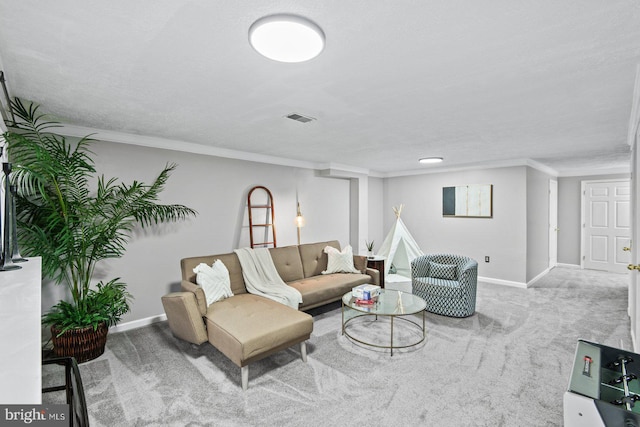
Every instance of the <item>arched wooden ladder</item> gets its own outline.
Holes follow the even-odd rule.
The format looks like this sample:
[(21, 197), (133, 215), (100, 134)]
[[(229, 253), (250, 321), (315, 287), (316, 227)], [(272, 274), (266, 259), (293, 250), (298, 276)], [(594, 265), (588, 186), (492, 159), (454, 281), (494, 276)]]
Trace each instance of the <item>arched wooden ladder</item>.
[[(275, 218), (273, 197), (270, 191), (265, 186), (254, 186), (249, 192), (247, 198), (247, 203), (249, 219), (249, 224), (250, 244), (251, 248), (260, 247), (276, 247), (276, 241)], [(257, 218), (264, 218), (261, 222), (254, 223), (253, 210), (264, 210), (264, 217), (260, 214)], [(257, 241), (254, 238), (254, 229), (262, 230), (262, 238)], [(263, 190), (264, 192), (257, 203), (252, 202), (252, 197), (257, 198), (261, 191), (259, 191), (254, 195), (255, 190)]]

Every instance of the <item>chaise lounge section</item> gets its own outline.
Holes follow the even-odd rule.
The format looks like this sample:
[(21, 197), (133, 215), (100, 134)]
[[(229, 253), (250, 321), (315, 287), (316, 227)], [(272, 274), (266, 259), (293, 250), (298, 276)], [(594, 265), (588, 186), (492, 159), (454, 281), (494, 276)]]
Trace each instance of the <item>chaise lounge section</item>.
[[(366, 256), (353, 256), (354, 264), (359, 273), (343, 273), (321, 274), (327, 269), (328, 255), (323, 251), (327, 245), (340, 250), (339, 241), (330, 241), (269, 249), (276, 270), (285, 283), (301, 292), (303, 302), (297, 310), (267, 298), (249, 293), (246, 288), (239, 259), (235, 253), (185, 258), (181, 260), (182, 279), (181, 286), (182, 291), (168, 294), (161, 298), (172, 333), (178, 338), (199, 345), (208, 341), (241, 369), (242, 388), (246, 391), (248, 384), (248, 364), (300, 343), (301, 358), (306, 361), (306, 342), (313, 329), (313, 318), (303, 311), (337, 301), (354, 286), (366, 283), (379, 284), (379, 271), (366, 267)], [(218, 259), (222, 261), (228, 270), (233, 296), (207, 306), (204, 290), (196, 284), (196, 275), (192, 270), (201, 263), (210, 265)]]

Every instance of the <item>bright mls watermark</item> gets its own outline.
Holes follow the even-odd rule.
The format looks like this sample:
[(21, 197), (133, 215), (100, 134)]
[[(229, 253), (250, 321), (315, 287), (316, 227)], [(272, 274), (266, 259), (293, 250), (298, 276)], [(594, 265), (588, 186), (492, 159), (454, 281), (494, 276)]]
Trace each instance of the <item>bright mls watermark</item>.
[(41, 427), (68, 427), (70, 418), (70, 406), (66, 404), (53, 404), (49, 405), (0, 405), (0, 426), (20, 426), (29, 425)]

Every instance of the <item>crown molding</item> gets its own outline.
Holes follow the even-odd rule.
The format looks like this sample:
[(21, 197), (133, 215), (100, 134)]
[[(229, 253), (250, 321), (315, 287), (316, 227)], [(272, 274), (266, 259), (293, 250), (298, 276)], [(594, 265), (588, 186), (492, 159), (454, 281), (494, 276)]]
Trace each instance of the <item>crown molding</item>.
[(67, 125), (66, 124), (56, 129), (56, 132), (69, 136), (76, 137), (83, 137), (89, 135), (91, 138), (102, 141), (149, 147), (227, 158), (241, 160), (285, 166), (309, 169), (322, 169), (322, 165), (317, 163), (254, 153), (237, 150), (228, 149), (177, 140), (151, 136), (146, 136), (79, 126)]
[[(502, 161), (464, 164), (456, 166), (446, 167), (441, 166), (394, 172), (381, 172), (334, 162), (324, 163), (305, 161), (210, 146), (178, 140), (151, 136), (147, 136), (66, 124), (62, 124), (56, 131), (64, 135), (78, 138), (89, 136), (94, 139), (102, 141), (170, 150), (240, 160), (298, 168), (318, 170), (325, 176), (338, 177), (360, 177), (365, 176), (379, 178), (389, 178), (416, 175), (455, 172), (470, 170), (499, 168), (519, 166), (527, 166), (555, 177), (588, 176), (599, 175), (622, 174), (630, 173), (630, 167), (623, 169), (595, 169), (560, 172), (541, 163), (530, 159), (522, 159)], [(7, 127), (0, 120), (0, 131), (5, 132)]]
[(326, 176), (343, 176), (347, 177), (366, 176), (372, 176), (372, 170), (334, 162), (326, 163), (319, 163), (285, 158), (216, 147), (159, 137), (139, 135), (121, 132), (64, 124), (55, 131), (68, 136), (79, 138), (89, 136), (94, 139), (102, 141), (164, 149), (241, 160), (322, 171), (330, 171)]
[(554, 177), (556, 177), (560, 174), (556, 170), (552, 168), (534, 160), (530, 159), (526, 159), (526, 165), (541, 172), (545, 173)]
[(631, 169), (630, 164), (628, 167), (620, 168), (614, 168), (592, 169), (581, 169), (562, 172), (557, 176), (562, 177), (570, 177), (587, 176), (610, 175), (621, 175), (619, 174), (627, 175), (631, 174)]
[(499, 161), (492, 162), (472, 163), (462, 164), (457, 166), (445, 167), (441, 166), (427, 169), (418, 169), (406, 171), (395, 172), (391, 172), (383, 174), (383, 178), (388, 178), (415, 175), (442, 173), (456, 172), (470, 170), (487, 169), (511, 167), (526, 166), (530, 167), (555, 177), (558, 176), (558, 172), (555, 170), (536, 161), (529, 159), (517, 159), (513, 160)]

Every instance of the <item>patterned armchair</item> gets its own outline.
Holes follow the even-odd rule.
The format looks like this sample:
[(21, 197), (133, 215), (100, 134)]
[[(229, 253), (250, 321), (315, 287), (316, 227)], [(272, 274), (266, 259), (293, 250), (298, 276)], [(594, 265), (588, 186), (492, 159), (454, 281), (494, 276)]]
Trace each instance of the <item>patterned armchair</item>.
[(477, 261), (464, 256), (447, 254), (427, 254), (414, 259), (411, 263), (412, 293), (425, 299), (427, 305), (426, 310), (434, 313), (452, 317), (466, 317), (475, 313), (477, 281)]

